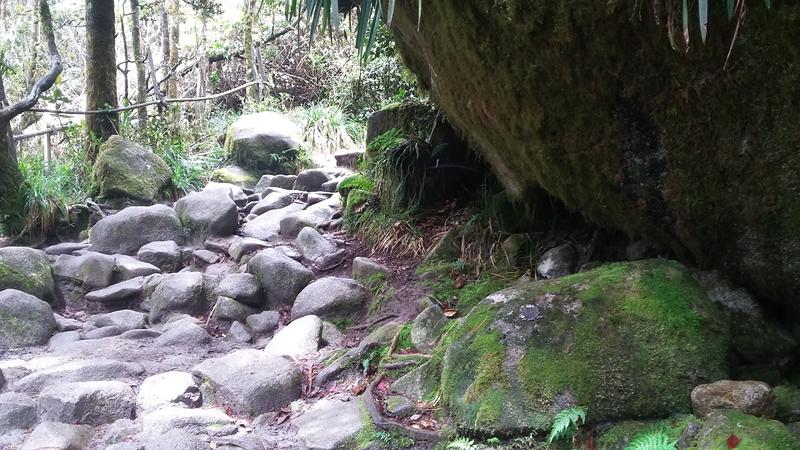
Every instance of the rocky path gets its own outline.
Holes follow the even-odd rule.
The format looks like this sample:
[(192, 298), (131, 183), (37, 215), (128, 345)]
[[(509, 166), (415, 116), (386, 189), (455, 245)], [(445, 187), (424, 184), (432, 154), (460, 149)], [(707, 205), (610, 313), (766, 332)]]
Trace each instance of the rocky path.
[[(385, 321), (370, 330), (348, 331), (347, 327), (365, 318), (373, 296), (358, 279), (388, 270), (385, 266), (352, 253), (343, 241), (319, 231), (337, 228), (341, 207), (335, 189), (345, 170), (308, 170), (297, 176), (265, 176), (253, 190), (215, 182), (169, 206), (129, 207), (104, 217), (91, 230), (85, 243), (62, 243), (40, 250), (18, 247), (0, 248), (0, 335), (0, 448), (5, 449), (287, 449), (359, 448), (375, 439), (374, 415), (378, 412), (360, 367), (361, 358), (377, 346), (397, 338), (401, 323)], [(403, 416), (415, 407), (401, 397), (394, 397), (390, 409)], [(427, 448), (422, 430), (415, 448)]]

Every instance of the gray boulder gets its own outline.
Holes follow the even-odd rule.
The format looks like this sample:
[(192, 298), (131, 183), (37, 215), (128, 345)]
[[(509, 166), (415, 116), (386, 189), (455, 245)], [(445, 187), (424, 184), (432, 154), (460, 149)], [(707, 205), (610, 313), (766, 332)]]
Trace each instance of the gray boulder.
[(357, 257), (353, 259), (352, 270), (353, 278), (360, 279), (367, 279), (376, 275), (382, 275), (387, 276), (391, 274), (391, 269), (369, 258), (363, 257)]
[[(120, 450), (142, 450), (132, 442), (128, 442), (132, 437), (138, 435), (141, 431), (141, 426), (133, 420), (129, 419), (120, 419), (106, 426), (100, 444), (104, 445), (105, 450), (115, 449)], [(133, 449), (128, 449), (123, 445), (132, 445)]]
[(100, 148), (94, 166), (92, 174), (100, 198), (129, 198), (149, 202), (155, 201), (161, 192), (171, 180), (171, 170), (164, 160), (147, 148), (117, 136), (111, 136)]
[(168, 406), (199, 407), (202, 403), (201, 393), (191, 374), (178, 371), (172, 371), (151, 376), (145, 379), (139, 388), (136, 400), (137, 412), (144, 413)]
[(285, 237), (291, 238), (295, 238), (304, 227), (318, 228), (332, 219), (334, 215), (341, 208), (341, 198), (337, 193), (329, 199), (310, 206), (304, 210), (292, 213), (288, 215), (280, 220), (280, 234)]
[(97, 381), (127, 378), (133, 378), (144, 372), (143, 367), (138, 364), (98, 358), (72, 361), (32, 373), (18, 380), (13, 386), (12, 390), (31, 393), (37, 393), (44, 387), (55, 384), (88, 381)]
[(218, 399), (238, 412), (254, 416), (276, 410), (299, 398), (302, 392), (302, 375), (295, 365), (282, 357), (269, 355), (259, 350), (239, 350), (219, 358), (210, 359), (201, 363), (194, 369), (213, 383)]
[(129, 419), (133, 417), (135, 404), (135, 398), (134, 393), (130, 386), (125, 383), (117, 381), (89, 381), (54, 385), (43, 390), (39, 397), (39, 413), (41, 418), (46, 421), (50, 421), (75, 424), (83, 424), (96, 426), (111, 423), (119, 419)]
[(63, 254), (72, 254), (78, 251), (88, 249), (91, 245), (87, 243), (81, 243), (65, 242), (46, 247), (43, 249), (44, 253), (51, 256), (57, 256)]
[(120, 328), (116, 326), (106, 326), (104, 327), (96, 328), (88, 331), (83, 335), (83, 339), (86, 340), (101, 339), (109, 337), (117, 336), (123, 333), (125, 331)]
[(293, 305), (291, 314), (293, 319), (305, 316), (312, 315), (328, 318), (344, 318), (351, 317), (369, 301), (370, 293), (357, 281), (350, 279), (335, 277), (325, 277), (310, 284), (299, 293)]
[(114, 274), (115, 264), (115, 258), (110, 256), (99, 253), (90, 252), (78, 256), (64, 255), (59, 255), (53, 264), (53, 272), (57, 280), (67, 280), (71, 282), (80, 284), (89, 289), (104, 288), (112, 284), (112, 278)]
[(60, 331), (72, 331), (81, 329), (84, 326), (83, 322), (73, 319), (64, 317), (58, 314), (53, 314), (57, 324), (57, 329)]
[(72, 342), (75, 342), (81, 340), (81, 335), (79, 331), (64, 331), (66, 332), (61, 332), (54, 335), (49, 339), (47, 344), (50, 349), (56, 349), (62, 346), (67, 345)]
[(265, 190), (271, 186), (272, 179), (276, 176), (273, 175), (263, 175), (253, 189), (256, 194), (262, 194)]
[(260, 337), (271, 333), (279, 327), (280, 315), (277, 311), (266, 311), (247, 317), (246, 323), (255, 336)]
[(200, 312), (204, 307), (203, 284), (203, 275), (198, 272), (182, 272), (164, 277), (151, 296), (149, 317), (150, 323), (157, 323), (170, 313), (180, 313), (195, 314)]
[(321, 338), (322, 326), (322, 322), (318, 316), (309, 315), (296, 320), (276, 332), (274, 336), (264, 349), (265, 354), (280, 356), (288, 356), (294, 358), (304, 356), (315, 353), (319, 349)]
[(332, 192), (330, 193), (336, 192), (338, 188), (340, 183), (343, 179), (344, 178), (336, 178), (322, 184), (320, 188), (320, 191), (325, 192)]
[(339, 249), (325, 238), (313, 228), (305, 227), (299, 233), (296, 240), (296, 244), (303, 256), (310, 261), (322, 268), (327, 268), (335, 266), (344, 260), (348, 252), (344, 249)]
[(234, 321), (244, 321), (248, 316), (258, 313), (257, 309), (243, 304), (229, 297), (219, 296), (213, 309), (214, 313), (212, 317), (219, 320), (220, 319)]
[(313, 272), (275, 249), (267, 249), (260, 252), (251, 259), (248, 264), (248, 272), (254, 275), (260, 282), (266, 298), (266, 304), (271, 308), (275, 309), (293, 304), (297, 295), (313, 280)]
[(90, 317), (88, 321), (98, 327), (113, 326), (119, 327), (123, 332), (138, 329), (146, 328), (146, 315), (140, 312), (131, 310), (119, 310), (110, 313), (95, 315)]
[(212, 189), (192, 193), (178, 200), (175, 206), (175, 210), (183, 226), (190, 231), (193, 241), (199, 244), (203, 242), (210, 236), (214, 235), (225, 236), (233, 234), (238, 226), (238, 209), (236, 204), (231, 198), (229, 193), (222, 189)]
[(137, 259), (143, 262), (148, 263), (159, 268), (163, 272), (167, 273), (174, 272), (180, 269), (181, 265), (181, 249), (175, 241), (167, 240), (169, 241), (158, 241), (149, 243), (140, 248), (137, 253)]
[(330, 450), (346, 448), (364, 428), (372, 424), (367, 422), (369, 415), (364, 413), (365, 406), (362, 399), (360, 397), (347, 401), (342, 401), (338, 399), (323, 399), (314, 404), (309, 410), (291, 422), (297, 429), (297, 436), (308, 449)]
[(113, 280), (117, 282), (124, 281), (138, 277), (144, 277), (155, 274), (161, 273), (161, 270), (157, 267), (153, 265), (136, 259), (130, 256), (124, 255), (115, 255), (115, 270)]
[(777, 404), (771, 388), (768, 384), (757, 381), (740, 381), (722, 380), (714, 383), (698, 385), (691, 392), (692, 409), (698, 417), (706, 417), (715, 410), (722, 409), (733, 409), (749, 415), (767, 418), (773, 418), (777, 410)]
[(314, 191), (321, 191), (324, 183), (329, 182), (332, 178), (331, 174), (327, 171), (323, 169), (309, 169), (303, 171), (298, 174), (293, 187), (296, 190), (313, 192)]
[(250, 332), (245, 325), (238, 321), (236, 321), (231, 324), (231, 326), (226, 334), (226, 338), (238, 343), (247, 343), (251, 342), (253, 337)]
[(184, 430), (178, 429), (171, 429), (162, 434), (150, 433), (146, 435), (144, 442), (144, 450), (205, 450), (209, 449), (209, 445), (201, 437)]
[(183, 229), (177, 215), (173, 209), (163, 205), (154, 205), (147, 207), (129, 207), (102, 219), (88, 232), (93, 251), (109, 254), (120, 254), (133, 255), (143, 246), (151, 242), (170, 240), (183, 244), (184, 239)]
[(294, 200), (292, 194), (287, 192), (272, 192), (267, 195), (255, 205), (251, 211), (252, 214), (260, 215), (268, 211), (283, 208), (292, 204)]
[(192, 322), (184, 320), (180, 320), (175, 323), (170, 325), (164, 332), (153, 341), (153, 345), (158, 346), (169, 346), (178, 345), (190, 346), (206, 344), (211, 341), (211, 337), (204, 328)]
[(298, 176), (294, 175), (277, 175), (271, 180), (270, 187), (290, 190), (292, 189)]
[(537, 267), (537, 272), (542, 276), (549, 279), (556, 278), (568, 275), (574, 272), (578, 256), (574, 247), (570, 244), (562, 244), (547, 251), (543, 254)]
[(411, 341), (418, 350), (428, 351), (432, 350), (444, 330), (447, 320), (439, 306), (435, 305), (431, 305), (420, 313), (415, 319), (412, 325), (411, 332)]
[(242, 167), (234, 165), (229, 165), (213, 170), (211, 177), (212, 181), (226, 184), (230, 184), (246, 188), (250, 188), (254, 187), (258, 180), (258, 177), (252, 172)]
[(35, 400), (25, 394), (12, 392), (0, 394), (0, 435), (7, 433), (13, 430), (18, 430), (27, 429), (33, 426), (38, 422), (37, 409)]
[(111, 303), (118, 302), (131, 297), (141, 294), (143, 290), (146, 281), (145, 277), (137, 277), (112, 285), (106, 288), (90, 292), (85, 295), (86, 300), (102, 303)]
[(43, 422), (37, 426), (24, 442), (21, 450), (80, 450), (87, 449), (92, 437), (92, 427), (85, 425), (74, 425), (55, 422)]
[(300, 144), (300, 132), (299, 127), (286, 117), (276, 112), (261, 112), (261, 113), (246, 115), (241, 117), (228, 128), (225, 143), (225, 150), (237, 163), (246, 168), (256, 170), (265, 170), (274, 168), (275, 155), (283, 155), (289, 150), (298, 149)]
[(272, 241), (280, 239), (281, 229), (281, 222), (289, 216), (302, 211), (306, 206), (301, 203), (293, 203), (283, 208), (268, 211), (247, 222), (242, 229), (242, 236), (258, 239), (264, 241)]
[(253, 275), (249, 273), (238, 273), (228, 275), (220, 281), (216, 288), (216, 295), (232, 298), (241, 303), (248, 305), (257, 307), (263, 305), (264, 301), (258, 279)]
[(239, 262), (244, 255), (250, 253), (270, 247), (268, 243), (259, 239), (246, 237), (236, 241), (237, 242), (232, 243), (228, 250), (228, 254), (232, 257), (235, 262)]
[(0, 249), (0, 290), (11, 289), (16, 289), (52, 303), (55, 299), (55, 287), (49, 260), (44, 252), (26, 247), (5, 247)]
[(167, 406), (143, 415), (141, 421), (143, 430), (142, 435), (147, 436), (163, 435), (172, 430), (181, 430), (194, 435), (209, 435), (213, 436), (233, 434), (237, 431), (234, 419), (220, 409), (203, 408), (189, 409), (177, 406)]
[(49, 304), (27, 293), (13, 289), (0, 290), (0, 350), (39, 345), (44, 345), (56, 329), (57, 325), (51, 308)]

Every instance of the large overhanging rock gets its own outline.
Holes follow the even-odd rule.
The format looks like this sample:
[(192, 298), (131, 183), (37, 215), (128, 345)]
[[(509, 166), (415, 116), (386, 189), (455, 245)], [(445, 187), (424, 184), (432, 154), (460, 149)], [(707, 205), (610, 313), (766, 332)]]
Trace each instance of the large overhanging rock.
[[(691, 28), (692, 48), (688, 54), (671, 49), (666, 28), (656, 26), (650, 7), (631, 1), (609, 3), (592, 0), (548, 2), (489, 2), (477, 0), (443, 0), (425, 3), (419, 27), (417, 2), (397, 2), (392, 26), (401, 53), (449, 119), (480, 150), (509, 191), (521, 197), (531, 188), (541, 187), (597, 222), (656, 240), (676, 250), (681, 257), (694, 257), (701, 265), (721, 267), (765, 300), (800, 306), (800, 208), (798, 178), (800, 171), (800, 108), (796, 107), (800, 90), (800, 56), (795, 47), (800, 38), (800, 3), (783, 2), (768, 10), (761, 3), (748, 9), (746, 27), (738, 35), (727, 71), (723, 69), (736, 21), (725, 20), (722, 5), (712, 5), (710, 22), (715, 24), (703, 46), (697, 28)], [(632, 8), (642, 7), (642, 21)]]

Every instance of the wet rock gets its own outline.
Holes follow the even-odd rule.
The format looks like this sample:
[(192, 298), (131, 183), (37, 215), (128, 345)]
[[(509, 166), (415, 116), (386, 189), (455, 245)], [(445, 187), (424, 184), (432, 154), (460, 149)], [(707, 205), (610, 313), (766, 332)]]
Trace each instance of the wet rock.
[(216, 289), (216, 294), (220, 296), (232, 298), (241, 303), (255, 307), (262, 306), (264, 303), (261, 287), (256, 277), (249, 273), (240, 273), (236, 274), (231, 274), (222, 279)]
[(257, 309), (243, 304), (231, 298), (220, 296), (215, 304), (213, 318), (234, 321), (245, 321), (247, 317), (257, 313)]
[(296, 190), (313, 192), (314, 191), (321, 191), (323, 184), (331, 180), (332, 177), (330, 173), (324, 169), (310, 169), (302, 171), (298, 174), (293, 187)]
[(231, 198), (229, 193), (222, 189), (214, 189), (191, 193), (177, 201), (175, 210), (183, 226), (190, 230), (193, 242), (202, 243), (211, 235), (225, 236), (233, 234), (238, 226), (238, 210), (235, 202)]
[(66, 243), (62, 243), (50, 246), (43, 249), (44, 253), (48, 255), (55, 256), (66, 254), (70, 255), (77, 251), (88, 249), (90, 246), (90, 244), (84, 243), (74, 243), (68, 242)]
[(219, 401), (234, 408), (235, 410), (252, 416), (276, 410), (299, 398), (301, 394), (302, 374), (292, 363), (282, 357), (270, 355), (258, 350), (237, 350), (225, 356), (204, 361), (194, 369), (212, 382)]
[(88, 381), (97, 381), (136, 377), (145, 371), (140, 364), (97, 358), (99, 359), (91, 359), (72, 361), (42, 370), (37, 371), (22, 378), (13, 384), (13, 390), (30, 393), (37, 393), (43, 388), (50, 385)]
[(431, 305), (420, 313), (415, 319), (412, 325), (411, 334), (411, 341), (416, 348), (425, 351), (429, 351), (433, 349), (436, 343), (443, 332), (447, 322), (447, 318), (444, 315), (440, 307), (436, 305)]
[(151, 242), (172, 240), (180, 244), (184, 241), (183, 229), (177, 215), (173, 209), (163, 205), (154, 205), (149, 207), (129, 207), (102, 219), (91, 229), (89, 233), (92, 250), (100, 253), (133, 255), (143, 246)]
[(702, 428), (695, 438), (693, 448), (701, 450), (713, 450), (730, 448), (728, 441), (732, 435), (738, 437), (742, 445), (737, 448), (800, 450), (800, 444), (785, 425), (777, 421), (760, 418), (734, 410), (718, 410), (711, 413), (706, 419)]
[(190, 346), (207, 344), (211, 341), (211, 337), (205, 329), (198, 325), (191, 322), (182, 320), (170, 325), (164, 332), (153, 341), (153, 345), (158, 346), (168, 346), (179, 345)]
[(175, 241), (167, 240), (169, 241), (158, 241), (149, 243), (140, 248), (137, 253), (137, 259), (141, 261), (152, 265), (159, 268), (162, 272), (169, 273), (177, 271), (181, 268), (181, 249)]
[(184, 272), (165, 276), (158, 285), (151, 296), (149, 318), (150, 323), (158, 323), (167, 315), (173, 313), (182, 313), (195, 314), (201, 312), (204, 306), (203, 285), (202, 273), (194, 272)]
[(318, 350), (322, 331), (322, 322), (318, 316), (309, 315), (293, 321), (289, 324), (276, 332), (272, 340), (268, 343), (264, 349), (265, 354), (281, 356), (299, 357), (314, 353)]
[(56, 329), (57, 325), (51, 308), (49, 304), (27, 293), (13, 289), (0, 290), (0, 350), (39, 345), (44, 345)]
[(352, 441), (366, 426), (371, 425), (365, 420), (370, 415), (365, 415), (362, 410), (364, 401), (359, 398), (355, 398), (348, 401), (343, 401), (335, 399), (323, 399), (314, 404), (311, 408), (302, 415), (293, 420), (292, 423), (297, 429), (298, 438), (302, 441), (306, 448), (331, 450), (345, 447), (347, 443)]
[(79, 283), (88, 288), (104, 288), (112, 284), (112, 278), (114, 274), (115, 265), (115, 259), (110, 256), (92, 252), (83, 254), (78, 256), (64, 255), (59, 255), (53, 265), (53, 273), (57, 279), (65, 279), (74, 282)]
[(313, 315), (328, 318), (345, 318), (350, 317), (357, 312), (369, 301), (369, 292), (357, 281), (350, 279), (334, 277), (325, 277), (310, 284), (299, 293), (292, 308), (292, 318), (296, 319), (304, 316)]
[(37, 426), (24, 442), (21, 450), (41, 450), (45, 449), (49, 450), (53, 449), (62, 450), (87, 449), (92, 436), (92, 430), (90, 426), (84, 425), (75, 425), (53, 422), (43, 422)]
[(164, 160), (151, 150), (140, 145), (117, 136), (113, 136), (102, 144), (94, 164), (93, 175), (94, 182), (97, 187), (99, 197), (108, 199), (127, 198), (153, 203), (171, 179), (171, 170)]
[(388, 396), (385, 401), (385, 411), (393, 416), (400, 418), (404, 418), (412, 415), (417, 412), (417, 408), (411, 400), (402, 396)]
[(267, 195), (255, 205), (251, 212), (253, 214), (260, 215), (266, 212), (273, 210), (287, 207), (293, 203), (293, 194), (286, 192), (272, 192)]
[(570, 274), (574, 271), (578, 255), (574, 247), (570, 244), (562, 244), (547, 251), (543, 254), (537, 267), (537, 272), (542, 276), (549, 279), (565, 276)]
[(140, 312), (131, 310), (119, 310), (119, 311), (91, 316), (88, 321), (98, 327), (115, 326), (119, 328), (124, 332), (136, 329), (142, 329), (146, 327), (146, 315)]
[(199, 407), (202, 403), (200, 392), (191, 374), (178, 371), (172, 371), (151, 376), (145, 379), (140, 386), (136, 399), (137, 410), (140, 414), (149, 412), (167, 406)]
[(299, 127), (286, 117), (278, 113), (272, 112), (261, 112), (261, 113), (246, 115), (241, 117), (228, 128), (225, 143), (226, 152), (239, 164), (248, 169), (261, 171), (275, 168), (275, 155), (286, 155), (288, 151), (298, 149), (300, 144), (300, 132)]
[(247, 317), (246, 321), (247, 325), (255, 336), (258, 337), (264, 336), (270, 334), (278, 328), (280, 318), (280, 314), (276, 311), (265, 311), (258, 314), (255, 314)]
[(363, 257), (357, 257), (353, 259), (352, 270), (353, 278), (360, 279), (367, 279), (376, 275), (380, 275), (389, 276), (391, 273), (391, 269), (369, 258)]
[(305, 208), (305, 204), (301, 203), (293, 203), (286, 207), (265, 212), (249, 221), (242, 227), (242, 236), (258, 239), (264, 241), (274, 241), (280, 239), (281, 231), (281, 222), (289, 216), (301, 212)]
[(267, 249), (260, 252), (251, 259), (248, 264), (248, 272), (254, 275), (260, 283), (265, 294), (267, 307), (276, 308), (293, 304), (297, 295), (313, 280), (313, 272), (298, 262), (291, 259), (280, 252), (273, 249)]
[(137, 277), (112, 285), (106, 288), (90, 292), (85, 295), (86, 300), (102, 303), (115, 303), (138, 295), (142, 293), (146, 281), (145, 277)]
[(118, 336), (124, 332), (120, 327), (114, 326), (105, 326), (88, 331), (83, 335), (83, 339), (86, 340), (100, 339), (108, 337)]
[(705, 417), (715, 410), (720, 409), (734, 409), (750, 415), (768, 418), (774, 418), (777, 406), (772, 390), (766, 383), (755, 381), (739, 381), (723, 380), (714, 383), (699, 385), (692, 390), (691, 396), (693, 411), (700, 417)]
[(21, 393), (7, 392), (0, 395), (0, 435), (7, 433), (13, 430), (20, 430), (27, 429), (34, 426), (38, 421), (37, 409), (35, 400), (27, 395)]
[(309, 206), (307, 209), (289, 214), (280, 220), (280, 235), (289, 238), (295, 238), (304, 227), (318, 228), (332, 219), (334, 215), (341, 207), (341, 198), (337, 193), (329, 199), (319, 203)]
[(96, 426), (111, 423), (119, 419), (129, 419), (133, 417), (135, 402), (134, 391), (125, 383), (117, 381), (90, 381), (53, 385), (43, 390), (39, 397), (39, 413), (41, 418), (46, 421), (50, 421), (75, 424), (83, 424)]
[(236, 321), (231, 324), (231, 326), (226, 334), (226, 338), (239, 343), (248, 343), (252, 341), (252, 336), (250, 332), (245, 325), (238, 321)]
[(322, 268), (327, 268), (332, 267), (340, 263), (346, 258), (347, 254), (346, 250), (337, 248), (314, 229), (309, 227), (306, 227), (301, 230), (296, 239), (296, 245), (304, 257), (318, 266)]
[(274, 188), (278, 188), (290, 190), (293, 189), (297, 176), (295, 175), (277, 175), (271, 180), (270, 187)]

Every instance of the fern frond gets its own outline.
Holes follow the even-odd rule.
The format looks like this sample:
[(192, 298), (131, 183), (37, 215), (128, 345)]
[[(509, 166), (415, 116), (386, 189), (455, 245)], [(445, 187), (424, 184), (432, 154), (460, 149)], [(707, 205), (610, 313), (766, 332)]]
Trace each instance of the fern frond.
[(466, 450), (472, 450), (476, 449), (474, 440), (465, 437), (461, 437), (456, 439), (449, 444), (448, 443), (447, 449)]
[(568, 408), (561, 411), (556, 415), (547, 440), (548, 443), (565, 438), (570, 430), (576, 431), (579, 426), (585, 422), (586, 415), (586, 411), (584, 408), (576, 407)]
[(677, 447), (677, 440), (671, 440), (669, 435), (663, 431), (656, 431), (638, 435), (624, 450), (675, 450)]

